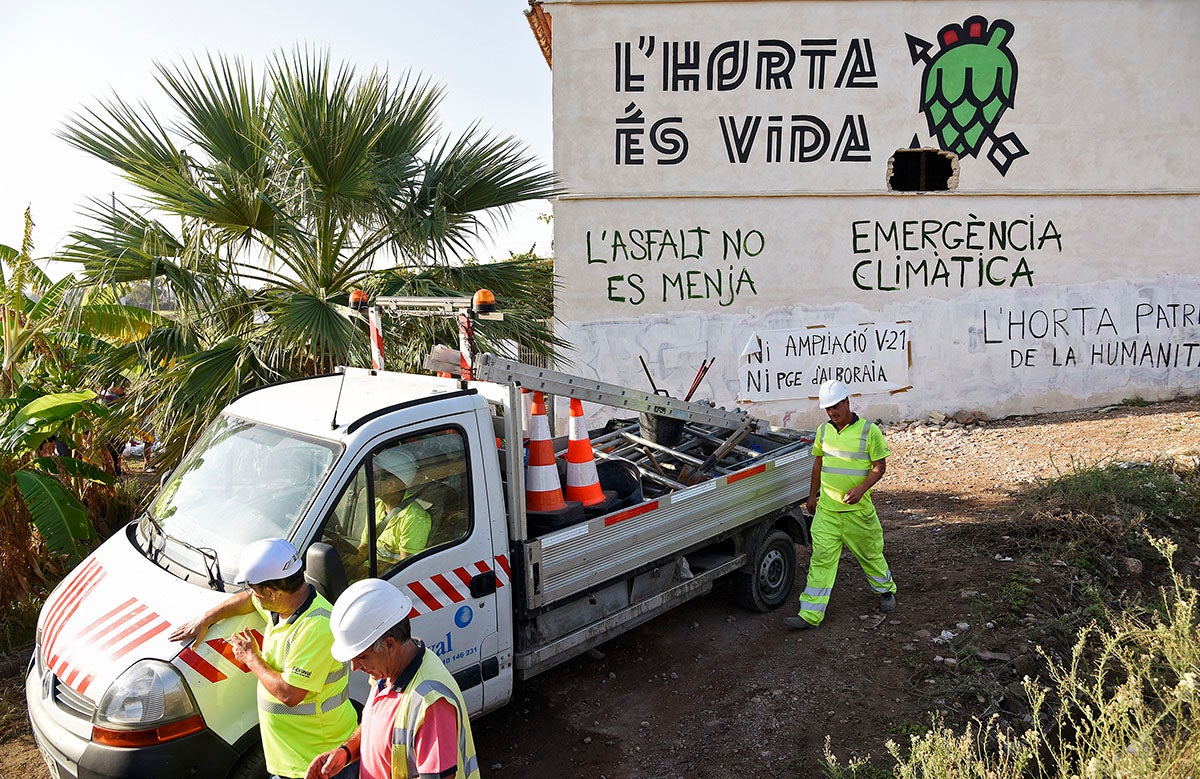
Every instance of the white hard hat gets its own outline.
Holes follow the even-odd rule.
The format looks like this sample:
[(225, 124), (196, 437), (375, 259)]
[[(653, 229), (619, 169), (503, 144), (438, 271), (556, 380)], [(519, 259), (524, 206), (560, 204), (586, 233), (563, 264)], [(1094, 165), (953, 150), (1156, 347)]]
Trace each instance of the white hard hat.
[(413, 605), (409, 597), (392, 585), (380, 579), (364, 579), (349, 586), (336, 600), (329, 620), (334, 639), (330, 654), (341, 663), (352, 660), (369, 647), (390, 628), (409, 616)]
[(416, 473), (416, 466), (414, 458), (408, 451), (398, 448), (391, 448), (376, 455), (374, 462), (376, 466), (392, 474), (403, 481), (407, 485), (411, 485)]
[(240, 561), (240, 570), (237, 583), (257, 584), (268, 581), (287, 578), (303, 568), (300, 554), (292, 544), (283, 538), (267, 538), (252, 543), (244, 548)]
[(820, 408), (825, 409), (832, 407), (846, 398), (850, 396), (850, 391), (847, 385), (843, 382), (839, 380), (830, 380), (823, 383), (819, 389), (818, 397)]

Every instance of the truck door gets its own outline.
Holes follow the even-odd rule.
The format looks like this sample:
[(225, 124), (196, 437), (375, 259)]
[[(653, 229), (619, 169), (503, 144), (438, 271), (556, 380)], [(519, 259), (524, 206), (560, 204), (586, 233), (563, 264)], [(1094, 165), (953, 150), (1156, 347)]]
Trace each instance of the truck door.
[(480, 470), (482, 452), (472, 451), (472, 443), (481, 439), (468, 435), (464, 426), (476, 423), (467, 415), (461, 425), (450, 422), (388, 438), (372, 445), (327, 520), (321, 539), (340, 550), (349, 583), (368, 577), (384, 578), (402, 589), (413, 601), (412, 634), (435, 652), (458, 681), (471, 712), (482, 710), (484, 682), (496, 675), (497, 635), (497, 588), (509, 584), (504, 568), (508, 560), (496, 560), (484, 491), (474, 487), (473, 474)]

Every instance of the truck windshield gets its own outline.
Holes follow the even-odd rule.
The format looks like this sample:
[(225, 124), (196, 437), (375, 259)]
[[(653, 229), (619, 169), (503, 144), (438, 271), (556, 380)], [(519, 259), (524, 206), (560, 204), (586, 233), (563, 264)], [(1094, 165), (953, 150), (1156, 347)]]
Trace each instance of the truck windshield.
[(317, 491), (335, 459), (338, 446), (224, 414), (215, 419), (169, 479), (149, 509), (167, 538), (161, 550), (170, 558), (192, 570), (205, 571), (205, 564), (192, 548), (213, 552), (219, 561), (222, 580), (235, 582), (241, 549), (248, 543), (267, 537), (286, 537)]

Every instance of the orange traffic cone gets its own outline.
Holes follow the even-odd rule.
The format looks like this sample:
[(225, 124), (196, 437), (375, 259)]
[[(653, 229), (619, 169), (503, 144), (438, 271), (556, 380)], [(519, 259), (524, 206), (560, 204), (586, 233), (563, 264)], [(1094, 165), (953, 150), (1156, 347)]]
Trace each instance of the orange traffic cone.
[(600, 484), (594, 457), (583, 414), (581, 400), (571, 398), (570, 406), (565, 495), (567, 499), (580, 501), (586, 507), (593, 506), (606, 500)]
[(559, 511), (566, 508), (560, 485), (555, 455), (549, 429), (544, 398), (541, 392), (534, 392), (530, 422), (528, 453), (526, 468), (526, 505), (529, 512), (550, 512)]

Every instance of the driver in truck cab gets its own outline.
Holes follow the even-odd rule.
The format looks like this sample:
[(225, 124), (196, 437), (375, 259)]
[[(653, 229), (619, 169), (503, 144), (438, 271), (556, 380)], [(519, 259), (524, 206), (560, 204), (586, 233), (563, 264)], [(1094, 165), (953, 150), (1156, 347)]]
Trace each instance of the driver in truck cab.
[[(264, 620), (261, 651), (255, 637), (246, 630), (229, 638), (236, 659), (250, 669), (258, 679), (257, 696), (260, 729), (267, 769), (277, 779), (297, 779), (304, 776), (312, 758), (344, 742), (356, 729), (357, 717), (348, 693), (349, 665), (332, 658), (333, 635), (330, 626), (331, 604), (304, 580), (302, 558), (294, 546), (283, 538), (269, 538), (249, 544), (242, 553), (238, 583), (246, 583), (248, 588), (223, 601), (199, 617), (178, 627), (169, 637), (173, 641), (190, 641), (193, 648), (201, 644), (210, 627), (225, 618), (257, 612)], [(347, 768), (337, 779), (353, 779), (357, 773)]]
[[(380, 452), (374, 459), (375, 496), (374, 517), (376, 532), (376, 547), (380, 557), (396, 562), (419, 553), (426, 548), (431, 528), (431, 519), (427, 505), (408, 490), (416, 478), (417, 468), (413, 456), (406, 450), (396, 447)], [(365, 553), (368, 547), (368, 537), (364, 531), (359, 550)]]

